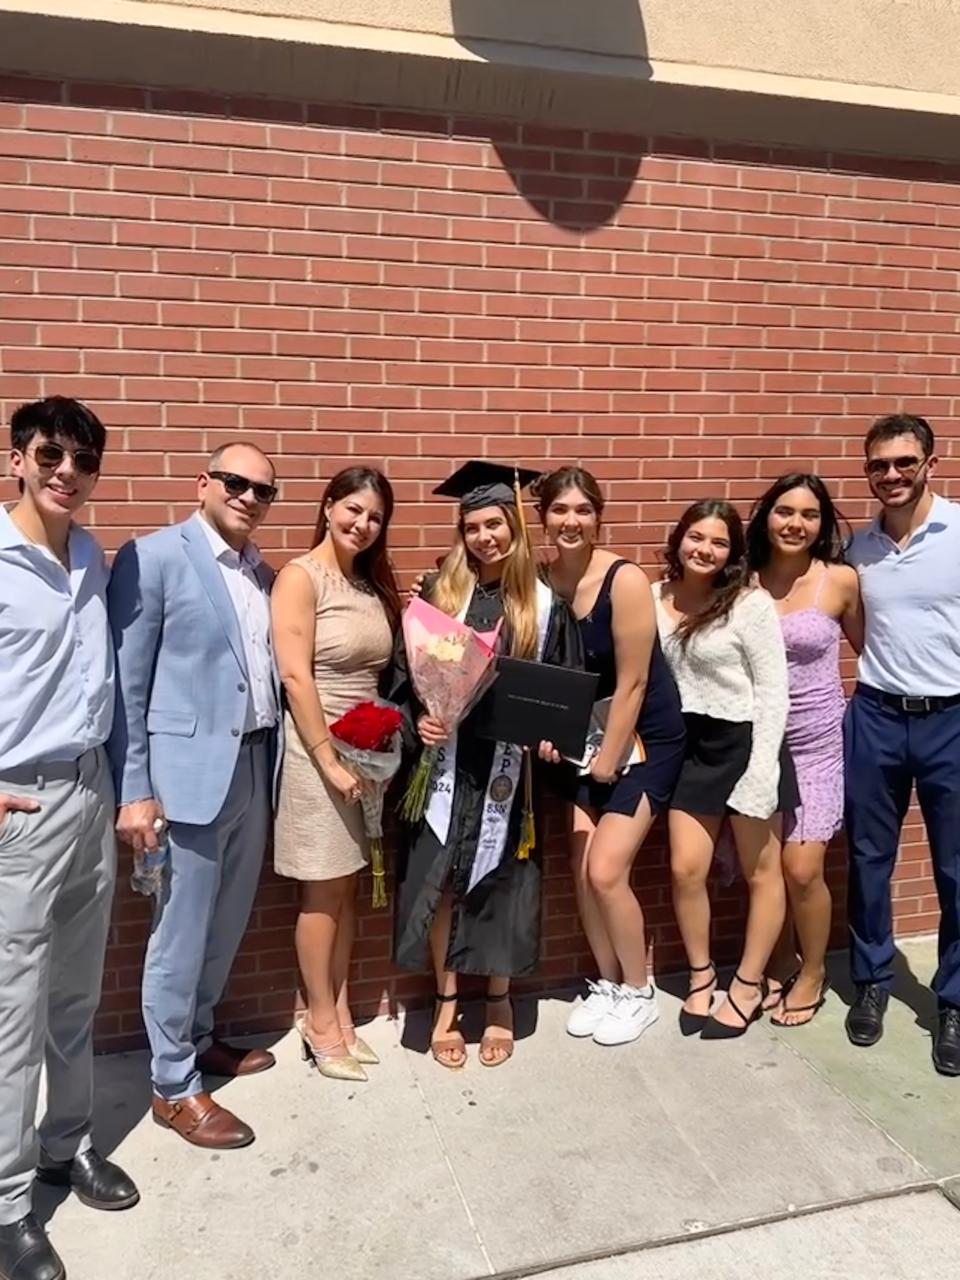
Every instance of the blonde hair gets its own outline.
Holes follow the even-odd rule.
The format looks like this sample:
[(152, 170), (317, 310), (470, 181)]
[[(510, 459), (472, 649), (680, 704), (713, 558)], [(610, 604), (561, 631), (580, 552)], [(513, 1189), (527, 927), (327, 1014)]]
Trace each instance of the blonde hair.
[[(538, 644), (536, 592), (536, 571), (528, 541), (521, 531), (519, 520), (513, 508), (500, 507), (512, 535), (512, 546), (505, 561), (501, 582), (501, 592), (511, 657), (535, 658)], [(431, 603), (447, 614), (456, 615), (463, 609), (477, 581), (477, 575), (471, 564), (463, 533), (463, 517), (458, 522), (454, 543), (443, 562), (432, 594)]]

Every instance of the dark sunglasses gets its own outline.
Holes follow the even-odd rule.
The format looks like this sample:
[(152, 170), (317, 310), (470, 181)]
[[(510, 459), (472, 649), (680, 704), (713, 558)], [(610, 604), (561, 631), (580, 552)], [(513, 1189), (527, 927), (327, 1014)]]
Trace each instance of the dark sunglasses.
[(278, 486), (250, 481), (245, 477), (236, 473), (215, 470), (207, 473), (210, 478), (219, 480), (230, 497), (237, 498), (251, 489), (257, 502), (269, 505), (275, 500), (278, 494)]
[(77, 472), (89, 476), (99, 473), (101, 466), (101, 456), (93, 450), (85, 449), (69, 450), (55, 442), (38, 443), (34, 450), (33, 457), (38, 466), (45, 469), (55, 469), (61, 464), (65, 456), (70, 456)]
[(902, 456), (891, 459), (878, 459), (868, 462), (866, 468), (868, 476), (874, 479), (879, 479), (885, 477), (891, 464), (902, 478), (909, 478), (916, 474), (929, 459), (920, 459), (915, 456)]

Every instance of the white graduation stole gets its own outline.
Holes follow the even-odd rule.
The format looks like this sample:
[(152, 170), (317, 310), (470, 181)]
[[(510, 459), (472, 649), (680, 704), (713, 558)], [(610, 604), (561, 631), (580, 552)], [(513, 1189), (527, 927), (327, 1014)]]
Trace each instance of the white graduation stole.
[[(506, 839), (512, 805), (520, 777), (523, 754), (522, 748), (512, 744), (497, 742), (484, 799), (479, 836), (467, 892), (500, 863)], [(426, 820), (439, 841), (445, 845), (449, 834), (454, 794), (457, 735), (456, 730), (438, 751), (431, 790), (425, 814)], [(538, 579), (536, 583), (536, 601), (538, 634), (537, 659), (542, 661), (554, 596), (551, 589)], [(457, 616), (459, 621), (464, 621), (473, 593)]]

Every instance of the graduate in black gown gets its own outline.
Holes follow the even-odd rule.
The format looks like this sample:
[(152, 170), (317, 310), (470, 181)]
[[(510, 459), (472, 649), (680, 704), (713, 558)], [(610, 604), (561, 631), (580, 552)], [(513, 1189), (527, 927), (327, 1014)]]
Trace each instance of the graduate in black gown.
[[(447, 780), (452, 784), (452, 802), (446, 814), (446, 839), (431, 807), (421, 822), (407, 829), (397, 871), (394, 956), (400, 966), (420, 971), (434, 963), (438, 994), (431, 1048), (439, 1064), (456, 1069), (465, 1064), (466, 1052), (457, 1017), (457, 974), (488, 976), (486, 1028), (480, 1047), (480, 1062), (491, 1067), (506, 1061), (513, 1049), (509, 978), (532, 972), (540, 956), (541, 854), (536, 844), (528, 857), (520, 857), (525, 789), (521, 753), (514, 747), (512, 765), (496, 743), (475, 736), (469, 714), (458, 728)], [(583, 666), (580, 636), (568, 607), (539, 579), (515, 495), (514, 469), (476, 462), (467, 464), (434, 491), (461, 501), (454, 542), (438, 573), (425, 578), (422, 598), (482, 633), (501, 625), (498, 652), (579, 669)], [(407, 713), (410, 745), (436, 746), (448, 741), (447, 729), (425, 713), (409, 680), (401, 635), (384, 693)], [(537, 473), (518, 472), (520, 484), (528, 484)], [(489, 852), (478, 865), (478, 841)], [(535, 774), (555, 766), (534, 762)], [(491, 848), (500, 850), (488, 871)]]

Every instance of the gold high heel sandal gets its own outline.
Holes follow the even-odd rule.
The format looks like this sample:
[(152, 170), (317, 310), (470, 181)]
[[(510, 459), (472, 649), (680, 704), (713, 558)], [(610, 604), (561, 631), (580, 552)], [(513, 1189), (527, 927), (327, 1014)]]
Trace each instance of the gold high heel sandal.
[[(342, 1033), (353, 1032), (354, 1038), (352, 1045), (348, 1044), (348, 1050), (354, 1060), (364, 1065), (379, 1065), (381, 1061), (376, 1052), (368, 1045), (366, 1041), (357, 1035), (353, 1024), (341, 1025)], [(346, 1036), (343, 1037), (346, 1043)]]
[(342, 1038), (325, 1048), (315, 1046), (306, 1033), (306, 1015), (302, 1015), (294, 1022), (301, 1039), (303, 1061), (313, 1064), (320, 1074), (329, 1078), (353, 1082), (365, 1082), (368, 1078), (363, 1066), (354, 1056), (331, 1056), (330, 1050), (334, 1050), (345, 1044)]

